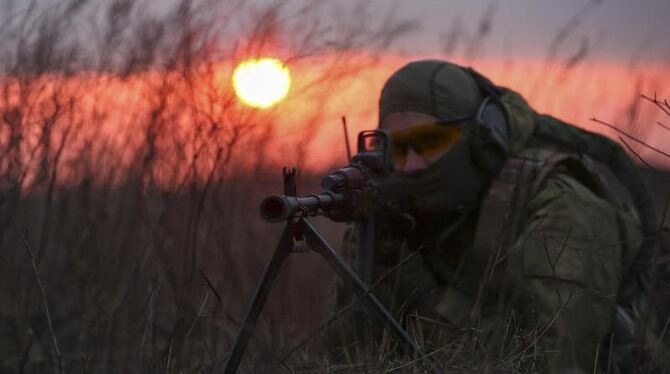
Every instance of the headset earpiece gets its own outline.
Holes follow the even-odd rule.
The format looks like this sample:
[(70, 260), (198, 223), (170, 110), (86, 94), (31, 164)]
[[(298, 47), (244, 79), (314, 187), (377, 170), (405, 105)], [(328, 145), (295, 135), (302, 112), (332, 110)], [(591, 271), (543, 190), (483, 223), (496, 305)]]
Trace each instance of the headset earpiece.
[(497, 98), (490, 96), (485, 98), (476, 113), (471, 146), (472, 157), (478, 167), (483, 170), (490, 173), (495, 173), (501, 168), (508, 157), (509, 152), (508, 145), (508, 130), (505, 109)]

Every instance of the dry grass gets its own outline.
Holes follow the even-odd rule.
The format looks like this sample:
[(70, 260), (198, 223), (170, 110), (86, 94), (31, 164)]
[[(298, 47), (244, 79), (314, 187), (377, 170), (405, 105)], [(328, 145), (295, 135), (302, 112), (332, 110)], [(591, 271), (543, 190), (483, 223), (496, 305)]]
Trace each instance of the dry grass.
[[(220, 62), (273, 51), (298, 62), (324, 52), (312, 38), (338, 39), (344, 36), (317, 29), (292, 30), (297, 22), (312, 19), (323, 8), (315, 5), (288, 11), (276, 5), (256, 10), (241, 3), (180, 2), (165, 14), (155, 14), (146, 9), (147, 4), (118, 0), (104, 8), (81, 0), (45, 7), (35, 3), (8, 9), (0, 29), (2, 82), (0, 101), (0, 209), (1, 285), (0, 371), (8, 372), (101, 372), (151, 372), (198, 371), (219, 360), (226, 353), (279, 228), (261, 222), (256, 212), (261, 197), (280, 189), (280, 177), (268, 165), (262, 150), (273, 137), (271, 114), (241, 109), (226, 83), (230, 72)], [(324, 271), (324, 264), (308, 257), (287, 266), (268, 306), (269, 313), (259, 327), (257, 355), (266, 356), (320, 322), (324, 312), (320, 307), (305, 309), (302, 305), (325, 305), (331, 277), (313, 278)], [(326, 77), (354, 75), (362, 62), (342, 60), (331, 61), (323, 76), (313, 76), (312, 95), (322, 94), (316, 85)], [(281, 25), (303, 39), (300, 45), (284, 47), (274, 40)], [(359, 46), (364, 35), (348, 35), (337, 47), (343, 54)], [(303, 187), (316, 188), (314, 176), (302, 175)], [(391, 23), (370, 30), (382, 33), (399, 25)], [(220, 25), (227, 19), (237, 22), (235, 31)], [(334, 240), (339, 230), (325, 225)], [(120, 89), (100, 95), (100, 87)], [(320, 120), (318, 112), (309, 119), (316, 125)]]
[[(302, 114), (293, 147), (280, 151), (298, 166), (308, 164), (309, 144), (323, 122), (339, 122), (325, 116), (325, 108), (340, 85), (379, 62), (378, 53), (414, 25), (391, 16), (372, 25), (365, 16), (371, 9), (362, 2), (335, 10), (342, 15), (328, 27), (321, 25), (319, 16), (330, 9), (316, 1), (308, 4), (254, 8), (242, 1), (180, 1), (168, 10), (155, 11), (148, 3), (118, 0), (102, 5), (83, 0), (74, 0), (46, 6), (5, 1), (0, 9), (0, 143), (0, 372), (206, 372), (221, 365), (281, 227), (261, 222), (256, 212), (261, 197), (282, 190), (277, 160), (267, 155), (282, 133), (277, 128), (277, 112), (260, 113), (240, 107), (226, 83), (233, 63), (245, 56), (273, 53), (299, 65), (319, 62), (319, 69), (300, 80), (293, 108)], [(388, 338), (375, 355), (335, 366), (324, 353), (323, 335), (302, 341), (324, 323), (335, 282), (326, 264), (313, 253), (290, 258), (279, 277), (240, 371), (337, 372), (389, 371), (406, 372), (422, 370), (418, 361), (396, 356)], [(430, 354), (454, 372), (517, 372), (534, 370), (533, 338), (510, 329), (508, 348), (493, 354), (480, 345), (476, 331), (468, 331), (439, 345)], [(317, 225), (331, 242), (339, 242), (342, 227), (318, 218)], [(304, 172), (299, 192), (316, 191), (319, 176)], [(493, 13), (488, 11), (474, 43), (481, 43)], [(478, 44), (466, 48), (468, 58), (477, 58)], [(322, 104), (305, 109), (299, 106), (305, 102)], [(576, 66), (582, 57), (576, 56), (569, 63)], [(289, 349), (303, 342), (288, 358)], [(428, 321), (410, 321), (418, 326)]]

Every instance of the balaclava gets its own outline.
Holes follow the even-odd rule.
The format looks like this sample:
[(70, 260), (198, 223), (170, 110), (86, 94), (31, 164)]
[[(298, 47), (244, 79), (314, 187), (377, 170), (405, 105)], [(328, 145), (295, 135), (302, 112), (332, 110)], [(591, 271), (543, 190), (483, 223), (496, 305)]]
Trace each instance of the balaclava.
[[(409, 172), (395, 171), (389, 178), (385, 186), (384, 191), (389, 199), (400, 200), (409, 205), (410, 211), (419, 215), (439, 213), (463, 209), (476, 203), (490, 176), (491, 170), (482, 170), (473, 159), (473, 142), (480, 138), (475, 133), (478, 129), (474, 121), (470, 121), (464, 128), (464, 137), (450, 148), (444, 155), (421, 170)], [(457, 65), (442, 61), (422, 60), (407, 64), (392, 75), (383, 87), (379, 104), (379, 123), (388, 115), (395, 112), (411, 111), (429, 114), (443, 121), (466, 116), (474, 116), (484, 99), (481, 90), (469, 71)]]

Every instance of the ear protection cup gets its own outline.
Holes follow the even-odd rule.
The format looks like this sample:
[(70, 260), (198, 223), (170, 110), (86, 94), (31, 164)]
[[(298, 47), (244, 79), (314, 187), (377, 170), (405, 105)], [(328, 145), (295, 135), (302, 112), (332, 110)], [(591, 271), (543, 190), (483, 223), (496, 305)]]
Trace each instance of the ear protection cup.
[(489, 96), (481, 104), (475, 116), (470, 149), (475, 165), (485, 172), (493, 174), (500, 170), (509, 155), (507, 122), (504, 108), (496, 97)]

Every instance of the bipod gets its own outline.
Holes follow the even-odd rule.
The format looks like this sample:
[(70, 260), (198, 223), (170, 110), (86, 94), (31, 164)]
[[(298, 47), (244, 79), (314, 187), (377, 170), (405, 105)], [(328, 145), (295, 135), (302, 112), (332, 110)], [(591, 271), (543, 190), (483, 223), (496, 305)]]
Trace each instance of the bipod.
[[(337, 274), (341, 278), (351, 286), (355, 294), (364, 301), (371, 310), (391, 331), (396, 339), (410, 352), (417, 358), (427, 357), (422, 348), (416, 343), (348, 265), (306, 219), (302, 217), (294, 221), (288, 221), (280, 238), (274, 253), (264, 272), (258, 285), (252, 301), (225, 366), (223, 374), (234, 374), (238, 367), (249, 339), (254, 329), (270, 291), (272, 284), (278, 273), (283, 262), (294, 250), (294, 244), (306, 241), (309, 248), (322, 256)], [(285, 193), (295, 194), (295, 186), (293, 178), (295, 174), (295, 168), (288, 172), (284, 169)], [(432, 362), (430, 371), (434, 373), (441, 373)], [(429, 362), (433, 361), (428, 358)]]

